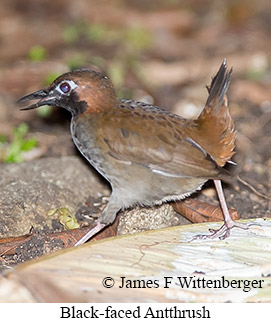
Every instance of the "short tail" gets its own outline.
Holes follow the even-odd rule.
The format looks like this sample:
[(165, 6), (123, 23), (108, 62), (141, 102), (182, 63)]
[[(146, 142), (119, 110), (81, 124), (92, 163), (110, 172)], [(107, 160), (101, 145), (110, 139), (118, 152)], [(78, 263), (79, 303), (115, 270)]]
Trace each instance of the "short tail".
[(224, 60), (219, 70), (213, 79), (210, 86), (207, 88), (209, 95), (205, 106), (199, 117), (195, 122), (198, 130), (194, 139), (197, 142), (209, 153), (219, 166), (224, 166), (227, 161), (229, 161), (234, 153), (236, 135), (233, 121), (229, 112), (226, 94), (230, 81), (232, 70), (231, 68), (228, 72), (226, 60)]
[(223, 62), (221, 65), (219, 70), (213, 79), (210, 86), (206, 86), (209, 93), (209, 96), (206, 103), (206, 106), (212, 107), (217, 110), (221, 107), (224, 98), (228, 89), (232, 72), (232, 67), (229, 72), (228, 70), (227, 72), (227, 63), (225, 58)]

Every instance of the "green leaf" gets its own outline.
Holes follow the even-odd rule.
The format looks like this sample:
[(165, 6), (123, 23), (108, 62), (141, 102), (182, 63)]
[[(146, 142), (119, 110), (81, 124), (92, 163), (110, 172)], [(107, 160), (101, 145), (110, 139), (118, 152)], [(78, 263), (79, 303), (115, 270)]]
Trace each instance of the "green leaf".
[(107, 32), (107, 28), (105, 25), (101, 24), (91, 24), (91, 25), (87, 27), (85, 31), (85, 35), (86, 35), (88, 39), (94, 42), (99, 42), (104, 40), (106, 36)]
[(80, 67), (81, 67), (86, 64), (86, 59), (84, 55), (79, 53), (73, 56), (69, 59), (68, 64), (70, 70), (74, 70)]
[(43, 82), (45, 86), (47, 86), (53, 82), (53, 81), (60, 75), (56, 73), (51, 73), (45, 78), (44, 82)]
[(141, 51), (145, 49), (149, 48), (152, 42), (152, 36), (150, 32), (149, 31), (139, 27), (134, 27), (136, 28), (130, 28), (125, 31), (124, 30), (124, 35), (126, 42), (127, 46), (132, 50)]
[(124, 78), (125, 70), (122, 62), (120, 61), (113, 61), (110, 65), (108, 69), (108, 73), (110, 78), (115, 86), (118, 88), (122, 87), (124, 82)]
[(65, 26), (62, 32), (62, 36), (63, 36), (65, 42), (70, 43), (75, 43), (79, 38), (79, 28), (75, 25), (68, 25), (66, 26)]
[(35, 138), (32, 138), (22, 141), (21, 147), (21, 151), (29, 151), (36, 147), (37, 145), (37, 139)]
[(9, 163), (18, 163), (23, 161), (22, 152), (24, 151), (28, 151), (36, 147), (38, 143), (36, 138), (32, 137), (33, 138), (25, 138), (28, 133), (29, 129), (28, 125), (24, 123), (22, 123), (13, 129), (13, 139), (12, 141), (7, 147), (4, 159), (4, 162)]
[(52, 106), (45, 105), (36, 110), (37, 111), (37, 115), (42, 118), (46, 118), (50, 116), (52, 114), (53, 108)]
[(37, 46), (33, 46), (30, 50), (28, 56), (31, 61), (37, 62), (45, 60), (46, 56), (47, 56), (47, 52), (45, 48), (44, 47), (40, 45), (35, 45)]
[(2, 144), (6, 143), (7, 139), (6, 141), (6, 136), (2, 134), (0, 134), (0, 144)]
[(29, 130), (29, 126), (25, 123), (22, 123), (15, 128), (13, 128), (13, 131), (14, 137), (18, 138), (22, 138), (27, 134)]

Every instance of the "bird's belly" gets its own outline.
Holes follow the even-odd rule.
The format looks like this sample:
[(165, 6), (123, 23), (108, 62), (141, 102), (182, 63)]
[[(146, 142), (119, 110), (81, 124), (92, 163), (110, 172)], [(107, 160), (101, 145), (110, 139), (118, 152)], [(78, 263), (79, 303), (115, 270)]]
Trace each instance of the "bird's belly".
[(193, 178), (169, 177), (154, 173), (149, 169), (140, 165), (135, 165), (130, 165), (122, 166), (122, 172), (118, 172), (111, 184), (113, 189), (113, 195), (121, 197), (124, 207), (132, 206), (136, 204), (145, 205), (153, 205), (160, 204), (167, 201), (180, 200), (188, 196), (197, 190), (199, 190), (206, 181), (206, 179), (198, 178)]

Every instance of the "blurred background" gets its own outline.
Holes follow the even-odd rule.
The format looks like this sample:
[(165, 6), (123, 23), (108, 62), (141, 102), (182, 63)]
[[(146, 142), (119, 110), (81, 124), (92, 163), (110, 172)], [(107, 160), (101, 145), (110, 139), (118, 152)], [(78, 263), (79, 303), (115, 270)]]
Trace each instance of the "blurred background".
[[(0, 163), (11, 163), (24, 161), (50, 156), (64, 156), (77, 154), (69, 133), (70, 116), (64, 110), (45, 107), (39, 110), (24, 112), (20, 111), (15, 101), (20, 97), (47, 85), (63, 72), (86, 66), (106, 72), (112, 80), (117, 90), (119, 98), (140, 100), (162, 106), (187, 118), (195, 118), (200, 112), (207, 98), (205, 85), (209, 84), (224, 58), (227, 58), (228, 64), (234, 70), (229, 92), (231, 111), (238, 131), (237, 152), (234, 158), (238, 163), (239, 170), (248, 177), (260, 193), (266, 194), (270, 191), (271, 165), (271, 125), (271, 0), (182, 0), (99, 0), (27, 0), (0, 0)], [(270, 201), (259, 202), (259, 214), (264, 215), (270, 211)], [(238, 204), (238, 196), (234, 199), (233, 204)]]

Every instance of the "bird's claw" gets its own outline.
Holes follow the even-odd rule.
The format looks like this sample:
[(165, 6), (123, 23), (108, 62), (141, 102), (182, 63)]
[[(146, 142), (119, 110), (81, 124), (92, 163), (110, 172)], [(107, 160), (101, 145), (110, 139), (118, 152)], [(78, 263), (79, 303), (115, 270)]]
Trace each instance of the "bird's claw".
[(250, 223), (249, 224), (239, 223), (233, 220), (229, 222), (231, 223), (225, 223), (218, 229), (209, 229), (209, 231), (213, 234), (207, 235), (209, 234), (203, 235), (197, 235), (190, 241), (198, 240), (202, 240), (220, 238), (218, 239), (223, 240), (229, 237), (231, 229), (235, 227), (240, 229), (247, 230), (252, 226), (254, 225), (257, 226), (261, 226), (260, 224)]

